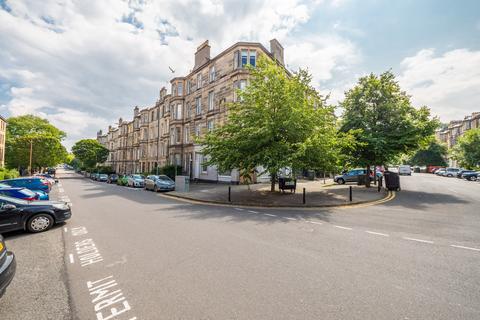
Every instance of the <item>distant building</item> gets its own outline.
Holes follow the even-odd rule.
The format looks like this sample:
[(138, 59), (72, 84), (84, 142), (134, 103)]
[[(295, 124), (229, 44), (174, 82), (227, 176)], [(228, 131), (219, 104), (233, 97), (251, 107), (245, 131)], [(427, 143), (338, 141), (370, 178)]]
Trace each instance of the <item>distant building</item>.
[(270, 52), (262, 44), (254, 42), (238, 42), (214, 57), (210, 57), (210, 47), (207, 40), (196, 49), (193, 70), (187, 75), (171, 79), (171, 93), (167, 94), (167, 88), (162, 88), (154, 106), (143, 108), (135, 107), (132, 121), (125, 121), (120, 118), (116, 128), (110, 126), (107, 133), (98, 132), (97, 139), (111, 151), (106, 164), (112, 166), (116, 172), (124, 174), (155, 171), (155, 168), (171, 164), (182, 166), (182, 174), (189, 176), (193, 179), (230, 182), (238, 182), (240, 178), (236, 169), (220, 172), (213, 166), (204, 165), (206, 158), (202, 152), (202, 146), (194, 142), (195, 138), (203, 135), (225, 121), (226, 117), (227, 104), (236, 100), (236, 89), (246, 88), (250, 72), (245, 68), (248, 64), (255, 66), (260, 55), (276, 60), (279, 64), (284, 65), (283, 48), (277, 40), (273, 39), (270, 43)]
[(5, 147), (6, 129), (7, 123), (6, 119), (1, 116), (0, 117), (0, 167), (4, 167), (5, 163)]
[[(437, 140), (447, 145), (449, 149), (455, 146), (459, 138), (467, 131), (471, 129), (480, 128), (480, 112), (475, 112), (468, 116), (467, 116), (462, 120), (454, 120), (449, 123), (446, 129), (437, 130), (435, 134)], [(449, 165), (452, 166), (457, 166), (456, 161), (452, 159), (448, 159)]]

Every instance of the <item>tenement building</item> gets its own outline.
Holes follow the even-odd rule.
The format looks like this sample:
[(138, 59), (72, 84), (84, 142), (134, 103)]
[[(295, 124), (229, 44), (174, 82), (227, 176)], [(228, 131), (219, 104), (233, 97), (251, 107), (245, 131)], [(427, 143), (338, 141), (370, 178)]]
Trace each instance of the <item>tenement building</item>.
[(198, 47), (194, 57), (194, 67), (188, 75), (171, 79), (171, 89), (169, 94), (166, 88), (162, 88), (154, 106), (141, 109), (135, 106), (132, 121), (126, 121), (120, 118), (116, 127), (110, 126), (107, 133), (98, 131), (97, 140), (110, 150), (109, 158), (106, 163), (120, 174), (155, 172), (158, 167), (175, 164), (182, 167), (182, 174), (187, 175), (192, 179), (231, 182), (239, 182), (239, 175), (236, 169), (220, 173), (214, 166), (205, 165), (206, 158), (202, 151), (202, 146), (196, 143), (196, 139), (225, 122), (228, 103), (237, 100), (236, 92), (245, 88), (248, 82), (249, 74), (246, 65), (255, 66), (260, 55), (276, 60), (284, 66), (283, 46), (274, 38), (270, 43), (270, 52), (262, 44), (253, 42), (238, 42), (214, 57), (210, 57), (210, 47), (207, 40)]
[(5, 166), (5, 147), (6, 129), (7, 123), (5, 119), (1, 116), (0, 117), (0, 168)]

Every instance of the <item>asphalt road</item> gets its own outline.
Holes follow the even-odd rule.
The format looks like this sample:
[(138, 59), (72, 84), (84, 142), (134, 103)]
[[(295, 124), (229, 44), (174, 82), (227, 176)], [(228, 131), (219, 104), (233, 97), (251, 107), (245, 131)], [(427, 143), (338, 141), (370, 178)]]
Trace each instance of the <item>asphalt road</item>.
[(192, 204), (168, 199), (152, 192), (109, 185), (80, 178), (73, 174), (65, 174), (59, 189), (73, 204), (74, 216), (67, 224), (53, 231), (61, 230), (65, 244), (66, 281), (73, 319), (366, 319), (480, 319), (480, 183), (420, 174), (401, 178), (402, 189), (393, 200), (376, 206), (361, 206), (341, 209), (311, 210), (250, 209)]

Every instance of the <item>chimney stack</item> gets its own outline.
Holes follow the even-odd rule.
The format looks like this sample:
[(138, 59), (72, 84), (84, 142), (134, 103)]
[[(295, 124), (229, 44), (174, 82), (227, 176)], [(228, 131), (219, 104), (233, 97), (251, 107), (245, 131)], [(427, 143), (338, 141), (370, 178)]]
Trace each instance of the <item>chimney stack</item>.
[(134, 117), (138, 116), (139, 112), (139, 108), (137, 105), (134, 109)]
[(199, 46), (195, 54), (195, 63), (194, 70), (205, 63), (206, 62), (210, 60), (210, 50), (209, 41), (207, 40)]
[(285, 65), (284, 62), (284, 50), (281, 44), (276, 39), (272, 39), (271, 41), (270, 39), (270, 51), (273, 56), (281, 65)]

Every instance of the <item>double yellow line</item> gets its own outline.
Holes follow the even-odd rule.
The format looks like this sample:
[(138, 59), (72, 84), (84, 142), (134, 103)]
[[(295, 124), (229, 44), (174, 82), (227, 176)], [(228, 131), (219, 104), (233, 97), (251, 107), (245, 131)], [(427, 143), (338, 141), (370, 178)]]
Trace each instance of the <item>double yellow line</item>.
[(396, 197), (396, 193), (393, 191), (389, 191), (387, 196), (384, 198), (377, 200), (369, 202), (356, 204), (342, 206), (342, 207), (339, 208), (358, 208), (371, 206), (381, 204), (392, 200)]

